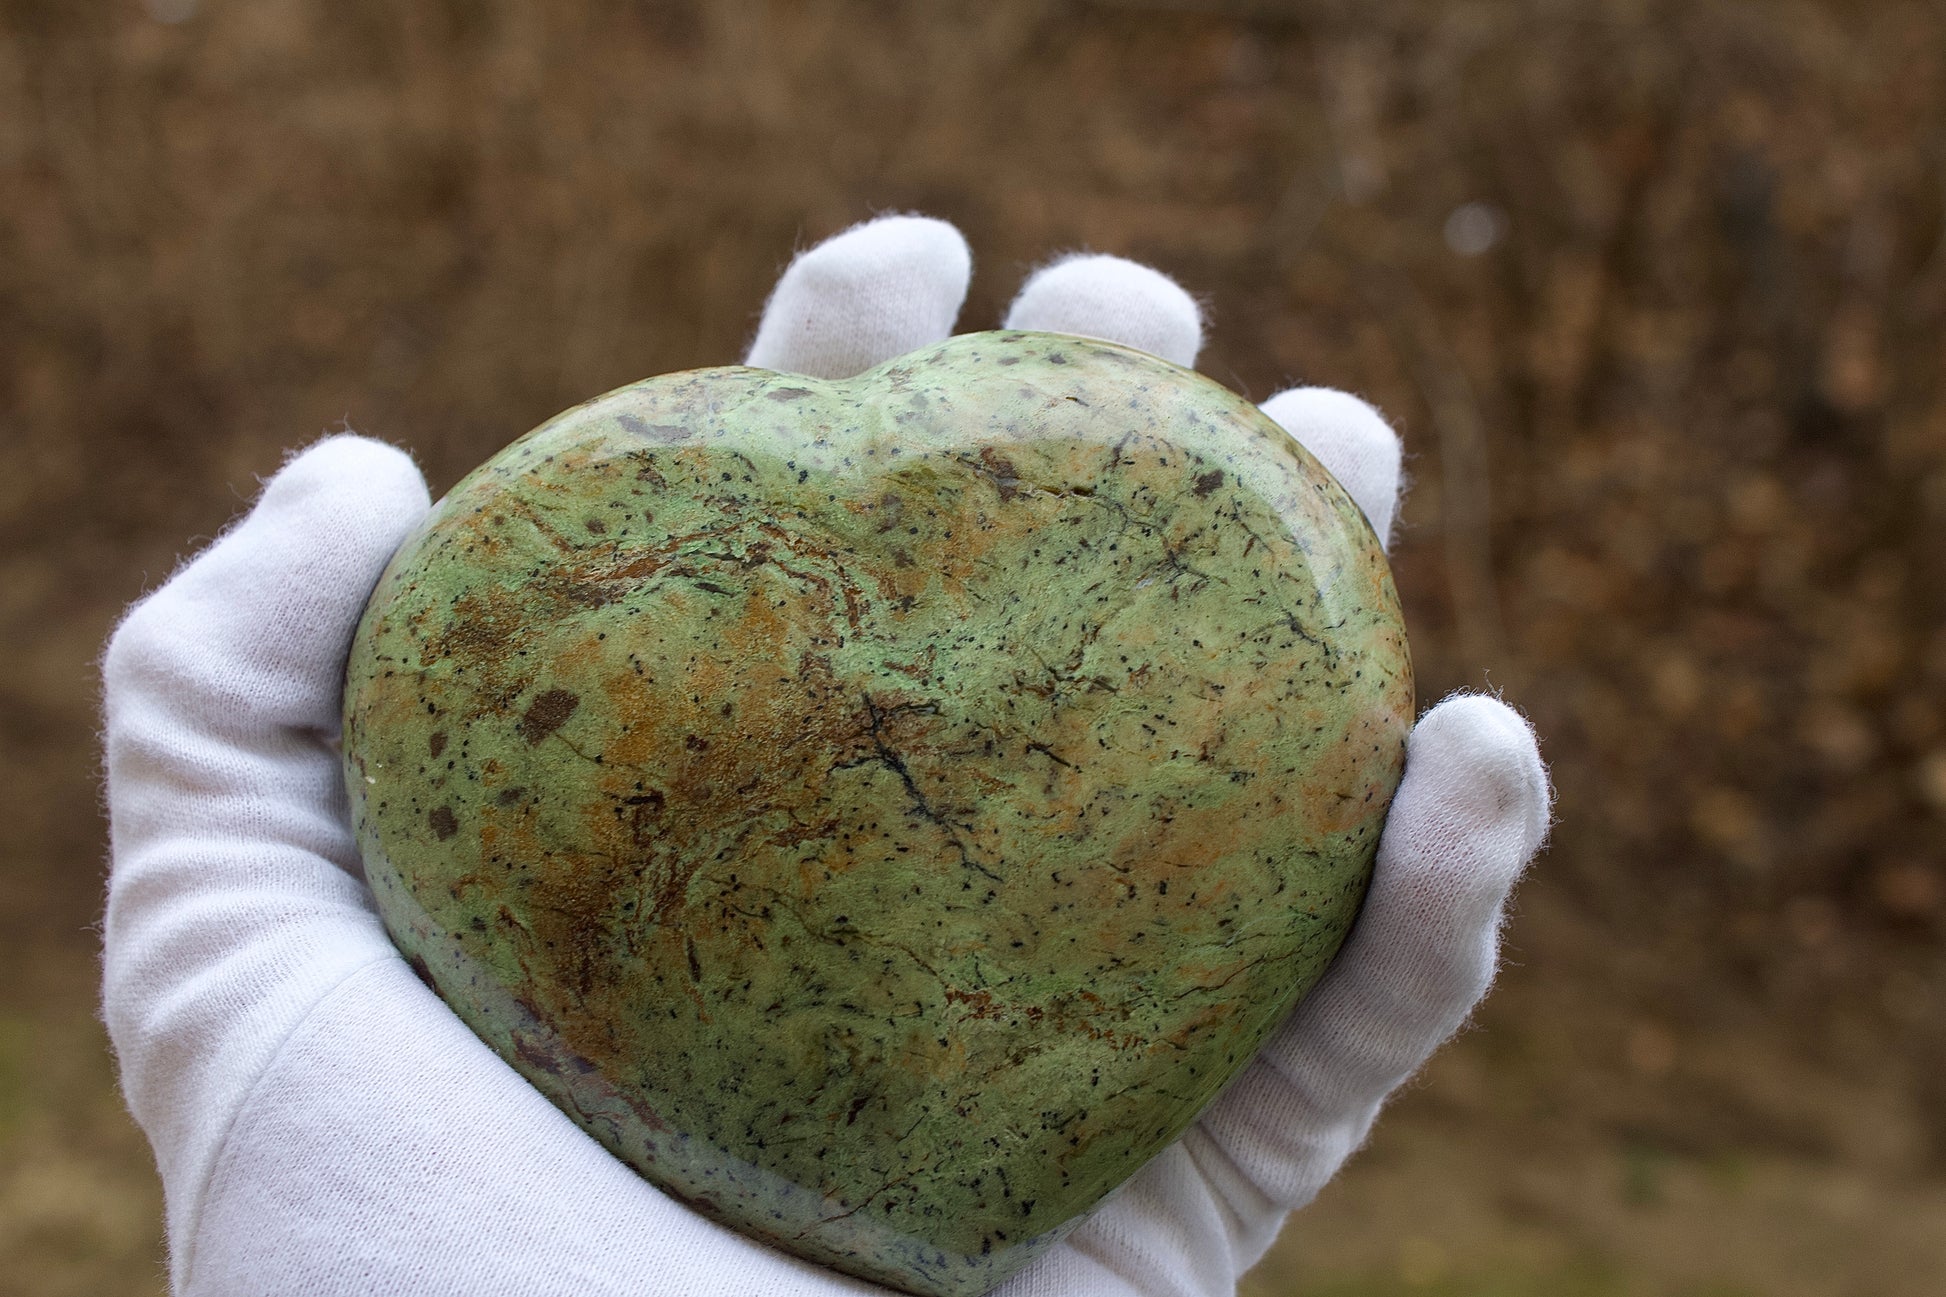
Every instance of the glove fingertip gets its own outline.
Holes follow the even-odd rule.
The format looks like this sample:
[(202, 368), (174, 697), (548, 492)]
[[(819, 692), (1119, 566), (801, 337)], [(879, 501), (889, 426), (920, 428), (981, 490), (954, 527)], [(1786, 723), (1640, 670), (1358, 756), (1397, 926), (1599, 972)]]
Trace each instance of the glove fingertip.
[(334, 510), (350, 508), (371, 518), (411, 517), (413, 521), (431, 505), (427, 484), (411, 456), (401, 448), (361, 435), (348, 433), (329, 436), (294, 454), (267, 483), (254, 512), (305, 510), (324, 503)]
[(1532, 725), (1517, 711), (1486, 693), (1454, 693), (1420, 718), (1407, 747), (1407, 772), (1416, 764), (1430, 766), (1448, 793), (1451, 808), (1478, 826), (1492, 825), (1511, 836), (1512, 853), (1524, 865), (1547, 838), (1553, 795)]
[(779, 277), (744, 360), (749, 366), (823, 378), (844, 378), (948, 336), (964, 300), (971, 275), (972, 255), (963, 235), (950, 222), (914, 214), (894, 214), (860, 223), (800, 254)]
[(1363, 511), (1383, 544), (1389, 545), (1403, 481), (1403, 447), (1399, 437), (1375, 406), (1352, 394), (1331, 388), (1306, 387), (1285, 390), (1264, 401), (1260, 408), (1324, 465)]
[(369, 574), (360, 578), (368, 584), (406, 536), (426, 516), (431, 504), (428, 486), (410, 455), (395, 446), (352, 433), (325, 438), (294, 455), (269, 482), (245, 526), (260, 533), (308, 537), (309, 560), (340, 572)]
[(1035, 272), (1022, 287), (1006, 315), (1005, 328), (1063, 333), (1099, 338), (1130, 346), (1184, 367), (1193, 366), (1203, 341), (1203, 315), (1195, 299), (1171, 277), (1140, 263), (1106, 254), (1076, 254), (1059, 259)]
[(1426, 713), (1407, 741), (1404, 778), (1390, 806), (1374, 884), (1374, 904), (1404, 903), (1406, 908), (1451, 915), (1466, 925), (1494, 922), (1509, 893), (1547, 837), (1551, 792), (1530, 723), (1500, 699), (1479, 693), (1457, 693)]
[[(164, 584), (132, 607), (112, 634), (101, 663), (108, 697), (154, 687), (188, 690), (190, 676), (213, 688), (204, 676), (212, 664), (254, 662), (279, 644), (272, 656), (288, 667), (298, 656), (288, 646), (340, 646), (385, 563), (429, 509), (429, 491), (409, 454), (371, 438), (345, 434), (325, 438), (295, 455), (265, 485), (254, 507)], [(157, 684), (155, 673), (162, 662), (190, 675)], [(313, 667), (327, 678), (336, 670), (330, 647)]]

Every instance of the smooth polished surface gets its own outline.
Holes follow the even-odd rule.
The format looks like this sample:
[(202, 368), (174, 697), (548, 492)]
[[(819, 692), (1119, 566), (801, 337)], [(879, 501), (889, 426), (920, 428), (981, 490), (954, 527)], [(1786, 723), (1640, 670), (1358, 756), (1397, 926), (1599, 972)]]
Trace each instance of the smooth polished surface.
[(1333, 479), (1250, 404), (1190, 372), (1116, 345), (1054, 334), (967, 334), (840, 383), (732, 367), (653, 378), (577, 407), (523, 438), (455, 487), (387, 568), (353, 644), (346, 693), (346, 777), (372, 889), (400, 949), (474, 1030), (595, 1137), (657, 1184), (738, 1229), (815, 1260), (917, 1293), (980, 1293), (1006, 1278), (1181, 1132), (1320, 974), (1344, 937), (1366, 884), (1412, 716), (1410, 666), (1391, 577), (1372, 531)]

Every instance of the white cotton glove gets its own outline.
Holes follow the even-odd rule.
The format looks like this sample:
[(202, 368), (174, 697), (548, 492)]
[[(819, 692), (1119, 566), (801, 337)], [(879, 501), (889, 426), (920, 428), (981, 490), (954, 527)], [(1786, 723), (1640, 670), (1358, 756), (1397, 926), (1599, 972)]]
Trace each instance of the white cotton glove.
[[(104, 1007), (129, 1105), (154, 1145), (167, 1199), (172, 1285), (182, 1295), (730, 1296), (883, 1292), (771, 1250), (699, 1217), (616, 1161), (501, 1061), (419, 982), (389, 943), (361, 877), (335, 753), (345, 652), (364, 601), (393, 549), (429, 508), (425, 484), (405, 454), (345, 435), (316, 444), (271, 480), (249, 515), (123, 620), (104, 659), (113, 866), (105, 928)], [(1434, 707), (1415, 728), (1361, 919), (1329, 973), (1212, 1109), (1056, 1248), (999, 1290), (1009, 1297), (1150, 1297), (1224, 1294), (1364, 1138), (1384, 1098), (1460, 1025), (1492, 979), (1504, 898), (1545, 833), (1549, 793), (1529, 728), (1492, 698), (1458, 697)], [(893, 217), (863, 225), (798, 258), (773, 294), (749, 358), (756, 365), (827, 376), (849, 374), (947, 335), (964, 294), (970, 262), (958, 232), (940, 222)], [(1057, 262), (1028, 282), (1006, 323), (1129, 341), (1186, 366), (1201, 343), (1197, 308), (1168, 278), (1111, 257)], [(1337, 392), (1300, 389), (1264, 407), (1340, 476), (1383, 537), (1390, 527), (1399, 481), (1399, 443), (1371, 408)]]

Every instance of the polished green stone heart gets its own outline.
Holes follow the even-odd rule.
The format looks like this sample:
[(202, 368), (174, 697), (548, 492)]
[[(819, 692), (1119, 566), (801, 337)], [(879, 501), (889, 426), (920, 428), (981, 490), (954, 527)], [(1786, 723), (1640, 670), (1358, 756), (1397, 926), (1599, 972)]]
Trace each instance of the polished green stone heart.
[(1370, 528), (1336, 481), (1252, 406), (1194, 373), (1116, 345), (1040, 333), (967, 334), (840, 383), (732, 367), (653, 378), (577, 407), (527, 435), (461, 482), (402, 547), (375, 590), (349, 659), (344, 736), (346, 779), (373, 894), (395, 940), (433, 987), (496, 1051), (618, 1157), (698, 1210), (791, 1252), (916, 1293), (979, 1294), (1028, 1262), (1187, 1126), (1322, 972), (1353, 921), (1401, 766), (1412, 706), (1407, 649), (1387, 564)]

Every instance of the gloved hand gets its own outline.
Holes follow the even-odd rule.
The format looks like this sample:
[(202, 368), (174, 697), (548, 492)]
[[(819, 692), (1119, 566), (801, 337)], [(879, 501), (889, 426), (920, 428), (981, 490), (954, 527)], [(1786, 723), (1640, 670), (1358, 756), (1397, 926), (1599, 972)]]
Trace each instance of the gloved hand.
[[(316, 444), (275, 475), (248, 516), (130, 613), (112, 638), (104, 663), (113, 866), (105, 928), (104, 1010), (130, 1107), (154, 1146), (167, 1197), (171, 1282), (183, 1294), (715, 1295), (872, 1293), (882, 1290), (775, 1252), (699, 1217), (616, 1161), (495, 1056), (415, 977), (390, 944), (361, 877), (335, 751), (345, 653), (364, 601), (391, 552), (428, 509), (427, 486), (404, 453), (343, 435)], [(1466, 695), (1436, 705), (1416, 725), (1361, 919), (1330, 972), (1209, 1111), (1056, 1248), (1002, 1288), (1007, 1296), (1225, 1294), (1269, 1246), (1287, 1213), (1309, 1201), (1364, 1138), (1384, 1098), (1460, 1025), (1492, 979), (1504, 898), (1545, 834), (1550, 794), (1529, 727), (1495, 699)], [(749, 363), (827, 377), (845, 376), (948, 335), (965, 293), (971, 262), (958, 232), (934, 220), (889, 217), (856, 228), (800, 257), (783, 276), (760, 325)], [(1202, 341), (1196, 305), (1167, 277), (1111, 257), (1062, 260), (1031, 278), (1006, 324), (1115, 339), (1190, 365)], [(1392, 524), (1401, 467), (1399, 442), (1371, 407), (1341, 393), (1305, 388), (1275, 396), (1264, 408), (1336, 473), (1384, 537)]]

